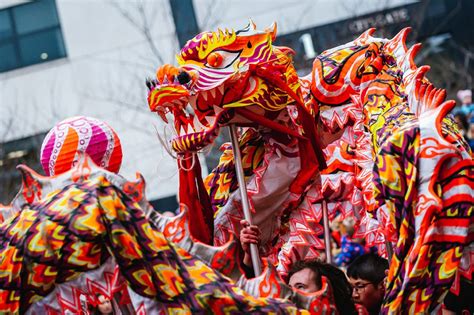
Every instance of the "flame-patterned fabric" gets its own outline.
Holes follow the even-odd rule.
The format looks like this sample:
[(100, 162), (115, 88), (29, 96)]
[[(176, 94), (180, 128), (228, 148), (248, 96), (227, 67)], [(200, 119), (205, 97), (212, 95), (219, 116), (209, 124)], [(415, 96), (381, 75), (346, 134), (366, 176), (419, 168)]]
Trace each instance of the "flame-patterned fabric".
[(304, 310), (298, 310), (293, 304), (281, 299), (253, 297), (238, 287), (228, 278), (173, 243), (151, 225), (145, 214), (146, 201), (143, 197), (143, 181), (128, 182), (117, 175), (98, 169), (90, 160), (81, 158), (72, 170), (49, 180), (58, 183), (44, 187), (61, 187), (42, 191), (40, 181), (48, 181), (25, 167), (21, 169), (29, 175), (29, 181), (37, 181), (36, 195), (41, 194), (45, 197), (30, 203), (24, 203), (20, 211), (0, 225), (0, 313), (24, 314), (28, 312), (39, 314), (83, 313), (88, 311), (87, 305), (97, 305), (97, 293), (111, 298), (119, 291), (123, 295), (125, 285), (130, 296), (121, 301), (126, 304), (130, 299), (135, 311), (140, 314), (193, 314), (197, 313), (218, 314), (265, 313), (298, 314), (309, 314)]

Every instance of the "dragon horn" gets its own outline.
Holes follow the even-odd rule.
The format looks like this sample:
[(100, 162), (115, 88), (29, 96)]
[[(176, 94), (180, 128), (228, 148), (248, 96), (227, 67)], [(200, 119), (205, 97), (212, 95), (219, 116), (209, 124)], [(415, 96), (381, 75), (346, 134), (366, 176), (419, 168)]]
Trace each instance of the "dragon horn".
[(406, 43), (406, 39), (411, 29), (410, 27), (405, 27), (407, 28), (402, 29), (399, 33), (387, 42), (385, 46), (385, 51), (386, 51), (392, 54), (396, 53), (400, 48), (404, 51), (403, 52), (404, 54), (407, 50)]
[(256, 26), (256, 25), (252, 19), (250, 17), (249, 19), (249, 23), (250, 29), (255, 31), (257, 27)]
[(355, 43), (359, 43), (362, 45), (364, 45), (375, 31), (377, 29), (373, 28), (370, 28), (363, 33), (355, 40), (354, 41)]
[(422, 45), (420, 44), (422, 43), (417, 43), (410, 48), (407, 53), (409, 64), (410, 62), (410, 68), (412, 69), (416, 69), (417, 67), (414, 60), (420, 49)]
[(270, 33), (272, 37), (272, 40), (275, 40), (277, 32), (277, 26), (276, 22), (273, 22), (272, 25), (271, 25), (265, 29), (266, 34), (267, 33)]

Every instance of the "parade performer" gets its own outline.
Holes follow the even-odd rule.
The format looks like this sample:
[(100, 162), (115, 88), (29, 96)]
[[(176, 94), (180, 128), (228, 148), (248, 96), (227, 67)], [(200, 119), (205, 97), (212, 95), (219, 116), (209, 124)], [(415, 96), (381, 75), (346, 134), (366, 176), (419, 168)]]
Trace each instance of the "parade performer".
[[(384, 255), (386, 241), (393, 249), (383, 312), (430, 312), (437, 309), (460, 271), (461, 256), (468, 263), (464, 275), (469, 277), (473, 267), (471, 251), (466, 248), (473, 240), (473, 179), (474, 166), (468, 147), (449, 113), (455, 102), (445, 101), (446, 91), (435, 88), (424, 75), (430, 67), (417, 67), (413, 60), (420, 47), (418, 43), (409, 49), (405, 45), (408, 28), (389, 40), (371, 37), (375, 29), (370, 29), (352, 42), (325, 51), (315, 59), (312, 74), (299, 79), (292, 63), (292, 49), (272, 45), (276, 35), (276, 26), (259, 32), (252, 21), (246, 28), (236, 31), (203, 32), (188, 42), (177, 56), (179, 66), (164, 65), (158, 69), (156, 78), (147, 81), (149, 107), (174, 128), (177, 135), (171, 141), (171, 147), (176, 152), (181, 176), (181, 201), (190, 208), (192, 234), (204, 242), (219, 245), (229, 240), (229, 231), (239, 232), (242, 215), (232, 152), (228, 146), (224, 146), (220, 163), (203, 182), (196, 153), (212, 143), (221, 128), (229, 124), (241, 125), (240, 145), (254, 222), (261, 231), (261, 251), (284, 277), (293, 261), (316, 257), (323, 248), (321, 221), (323, 208), (327, 207), (330, 218), (354, 216), (359, 226), (357, 235), (365, 237), (369, 246), (376, 245)], [(190, 197), (201, 202), (195, 208)]]

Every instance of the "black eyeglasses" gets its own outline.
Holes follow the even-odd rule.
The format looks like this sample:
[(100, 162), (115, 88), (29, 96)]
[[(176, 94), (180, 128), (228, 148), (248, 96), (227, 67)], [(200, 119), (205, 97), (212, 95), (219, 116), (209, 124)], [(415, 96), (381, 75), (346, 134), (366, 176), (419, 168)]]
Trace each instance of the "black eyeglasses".
[(353, 291), (359, 292), (364, 291), (364, 290), (368, 285), (372, 284), (371, 282), (368, 282), (364, 283), (359, 283), (355, 285), (353, 285), (351, 286)]

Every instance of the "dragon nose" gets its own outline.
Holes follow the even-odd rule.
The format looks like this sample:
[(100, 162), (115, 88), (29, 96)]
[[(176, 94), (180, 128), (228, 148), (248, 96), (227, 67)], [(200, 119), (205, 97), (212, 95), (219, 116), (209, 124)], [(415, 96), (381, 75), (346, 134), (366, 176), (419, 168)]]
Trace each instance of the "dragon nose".
[(178, 82), (183, 85), (186, 84), (191, 81), (191, 76), (185, 71), (181, 71), (177, 76)]

